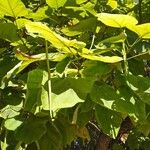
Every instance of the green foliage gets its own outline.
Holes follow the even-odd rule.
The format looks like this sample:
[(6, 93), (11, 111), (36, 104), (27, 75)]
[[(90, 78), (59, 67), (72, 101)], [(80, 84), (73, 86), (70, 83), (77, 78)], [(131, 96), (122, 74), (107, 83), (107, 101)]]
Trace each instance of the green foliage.
[[(150, 136), (150, 111), (149, 107), (150, 103), (150, 55), (150, 23), (149, 12), (150, 4), (148, 0), (133, 1), (129, 0), (106, 0), (31, 0), (0, 0), (0, 82), (0, 145), (2, 150), (9, 149), (61, 150), (65, 149), (75, 141), (82, 141), (82, 146), (87, 146), (85, 141), (89, 141), (92, 135), (88, 125), (92, 122), (100, 131), (117, 141), (111, 148), (114, 149), (123, 149), (125, 141), (129, 149), (141, 149), (145, 150), (149, 148)], [(122, 123), (126, 117), (130, 117), (132, 124), (132, 131), (126, 133), (129, 137), (124, 141), (118, 142), (120, 135)]]
[(14, 0), (13, 2), (9, 0), (4, 0), (6, 1), (1, 0), (0, 3), (0, 14), (13, 17), (16, 18), (20, 17), (21, 16), (26, 16), (28, 13), (28, 11), (25, 7), (23, 3), (19, 0)]
[(47, 4), (52, 8), (57, 9), (60, 7), (63, 7), (67, 0), (58, 0), (54, 1), (52, 0), (46, 0)]

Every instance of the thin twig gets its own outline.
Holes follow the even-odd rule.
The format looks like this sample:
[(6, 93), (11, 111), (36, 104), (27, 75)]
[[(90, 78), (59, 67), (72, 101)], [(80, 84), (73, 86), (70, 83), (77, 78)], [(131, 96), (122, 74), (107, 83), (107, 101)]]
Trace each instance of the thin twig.
[(150, 53), (150, 51), (146, 51), (146, 52), (139, 54), (136, 55), (131, 57), (127, 58), (127, 60), (130, 60), (134, 58), (142, 56), (148, 53)]
[(90, 50), (91, 50), (94, 44), (95, 38), (95, 34), (93, 34), (92, 38), (91, 47), (90, 45)]
[(94, 127), (100, 132), (102, 131), (98, 128), (98, 126), (97, 125), (90, 121), (88, 123), (92, 125)]
[(51, 119), (52, 119), (52, 115), (51, 102), (51, 75), (49, 62), (48, 51), (48, 43), (49, 42), (45, 41), (45, 50), (46, 54), (45, 52), (46, 56), (46, 60), (48, 75), (48, 96), (49, 110), (49, 114)]
[(122, 51), (124, 63), (124, 67), (125, 75), (129, 74), (128, 73), (128, 67), (127, 56), (126, 52), (125, 43), (123, 41), (122, 46)]

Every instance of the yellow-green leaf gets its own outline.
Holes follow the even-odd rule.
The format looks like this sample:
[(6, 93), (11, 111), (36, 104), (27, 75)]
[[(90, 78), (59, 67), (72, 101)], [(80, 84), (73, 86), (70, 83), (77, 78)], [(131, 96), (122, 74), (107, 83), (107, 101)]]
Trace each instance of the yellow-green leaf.
[(116, 56), (104, 56), (100, 55), (98, 56), (90, 54), (81, 54), (80, 52), (80, 56), (85, 58), (91, 60), (99, 61), (107, 63), (114, 63), (119, 62), (123, 60), (122, 57)]
[(97, 16), (99, 21), (100, 21), (106, 25), (108, 26), (120, 28), (125, 27), (129, 27), (138, 23), (138, 21), (133, 17), (128, 15), (118, 14), (101, 13), (100, 13), (95, 16)]
[[(38, 55), (33, 55), (31, 56), (21, 52), (21, 51), (18, 50), (16, 53), (16, 55), (15, 55), (18, 59), (19, 60), (23, 61), (21, 63), (17, 68), (18, 69), (17, 72), (18, 73), (22, 71), (24, 69), (30, 64), (37, 61), (41, 61), (46, 60), (46, 56), (45, 53), (37, 54)], [(48, 56), (49, 60), (52, 61), (57, 61), (55, 62), (63, 60), (66, 56), (66, 55), (59, 53), (49, 53)]]
[(9, 16), (16, 18), (22, 16), (26, 16), (28, 13), (28, 11), (24, 5), (21, 0), (0, 0), (0, 15), (4, 15)]
[(144, 24), (136, 25), (128, 27), (129, 29), (138, 34), (140, 38), (149, 39), (150, 39), (150, 23), (146, 23)]
[(59, 7), (63, 7), (64, 5), (67, 1), (68, 0), (46, 0), (46, 2), (51, 8), (58, 9)]
[(101, 41), (99, 44), (104, 43), (121, 43), (125, 41), (127, 37), (126, 33), (124, 32), (120, 33), (120, 34), (116, 36), (110, 37)]
[[(35, 12), (33, 12), (29, 13), (28, 18), (31, 18), (35, 21), (39, 21), (50, 17), (48, 15), (46, 12), (48, 11), (49, 7), (47, 6), (43, 6), (45, 7), (39, 7), (37, 11)], [(50, 13), (50, 12), (49, 11), (49, 13)]]
[(76, 54), (78, 52), (75, 50), (79, 49), (83, 49), (81, 48), (85, 47), (85, 43), (83, 42), (77, 41), (76, 39), (72, 40), (69, 40), (61, 36), (53, 31), (44, 24), (43, 24), (39, 22), (29, 22), (31, 23), (26, 23), (25, 28), (26, 26), (27, 31), (32, 35), (34, 35), (34, 34), (47, 40), (56, 48), (60, 51), (65, 52), (63, 53), (67, 53)]
[(117, 1), (115, 0), (108, 0), (107, 5), (111, 7), (112, 9), (116, 9), (118, 5)]
[[(12, 75), (17, 74), (21, 72), (23, 70), (30, 64), (37, 61), (41, 61), (46, 60), (46, 56), (45, 53), (43, 53), (35, 55), (30, 56), (26, 54), (25, 54), (18, 50), (16, 54), (17, 59), (21, 61), (8, 72), (7, 73), (4, 77), (3, 80), (9, 79)], [(54, 61), (58, 62), (63, 60), (66, 56), (66, 55), (59, 53), (49, 53), (49, 55), (48, 56), (50, 61)]]
[(28, 21), (30, 23), (32, 21), (24, 18), (20, 18), (16, 20), (17, 28), (20, 29), (26, 26), (25, 25)]
[(80, 5), (81, 4), (86, 2), (88, 0), (76, 0), (76, 3)]
[[(73, 89), (68, 89), (68, 90), (58, 95), (57, 95), (53, 93), (52, 94), (52, 99), (51, 108), (54, 112), (60, 109), (64, 108), (68, 108), (72, 107), (78, 103), (84, 102), (84, 100), (80, 99)], [(48, 103), (48, 99), (47, 95), (46, 97), (47, 93), (46, 91), (43, 91), (43, 94), (45, 94), (45, 97), (43, 98), (46, 98), (42, 100), (43, 109), (45, 110), (49, 110)]]

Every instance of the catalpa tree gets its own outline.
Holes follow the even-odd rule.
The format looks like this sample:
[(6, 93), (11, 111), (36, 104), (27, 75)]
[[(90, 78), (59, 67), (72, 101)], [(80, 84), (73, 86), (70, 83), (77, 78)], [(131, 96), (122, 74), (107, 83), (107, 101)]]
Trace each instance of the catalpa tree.
[(150, 16), (149, 12), (150, 8), (150, 0), (12, 0), (0, 0), (0, 142), (1, 150), (13, 150), (68, 150), (73, 149), (106, 150), (110, 149), (117, 150), (121, 149), (138, 150), (148, 150), (150, 145), (150, 140), (149, 136), (150, 130), (150, 60)]

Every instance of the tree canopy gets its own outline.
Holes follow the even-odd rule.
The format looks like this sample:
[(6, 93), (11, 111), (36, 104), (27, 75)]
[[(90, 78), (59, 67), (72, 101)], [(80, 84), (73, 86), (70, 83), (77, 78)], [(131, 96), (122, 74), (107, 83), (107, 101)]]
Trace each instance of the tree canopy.
[(83, 149), (90, 150), (109, 149), (118, 150), (122, 149), (137, 150), (148, 150), (150, 145), (150, 66), (150, 0), (12, 0), (0, 0), (0, 141), (0, 145), (2, 150), (61, 150)]

